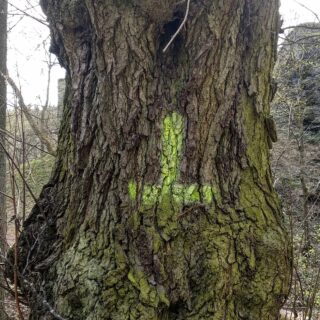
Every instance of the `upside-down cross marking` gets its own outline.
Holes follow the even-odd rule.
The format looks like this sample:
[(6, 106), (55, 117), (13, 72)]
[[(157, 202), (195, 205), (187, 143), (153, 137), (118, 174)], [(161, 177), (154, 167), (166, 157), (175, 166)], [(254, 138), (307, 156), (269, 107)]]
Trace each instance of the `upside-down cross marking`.
[[(142, 205), (152, 206), (157, 203), (161, 203), (162, 199), (172, 198), (175, 203), (183, 204), (200, 202), (208, 204), (212, 203), (214, 192), (213, 193), (214, 187), (207, 185), (203, 185), (201, 186), (197, 184), (185, 185), (178, 183), (180, 166), (182, 155), (182, 149), (184, 133), (184, 120), (182, 116), (175, 112), (165, 117), (163, 123), (162, 140), (161, 167), (161, 174), (159, 184), (153, 185), (144, 185), (142, 192)], [(133, 201), (137, 199), (139, 187), (138, 183), (134, 181), (129, 181), (129, 195), (131, 200)]]

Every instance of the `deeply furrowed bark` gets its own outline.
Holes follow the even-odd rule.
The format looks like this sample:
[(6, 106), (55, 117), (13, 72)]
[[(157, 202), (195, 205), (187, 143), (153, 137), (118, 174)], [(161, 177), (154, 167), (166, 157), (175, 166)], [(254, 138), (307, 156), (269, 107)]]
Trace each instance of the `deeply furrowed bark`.
[[(38, 203), (25, 225), (25, 229), (20, 239), (20, 271), (39, 285), (57, 311), (67, 319), (216, 319), (275, 319), (287, 293), (290, 264), (288, 244), (277, 197), (272, 187), (268, 149), (274, 134), (269, 116), (269, 103), (272, 98), (271, 73), (274, 64), (278, 26), (278, 1), (246, 0), (192, 0), (187, 23), (166, 54), (161, 51), (182, 21), (186, 2), (134, 0), (120, 1), (49, 0), (41, 2), (50, 22), (53, 37), (52, 48), (67, 71), (67, 90), (56, 165), (51, 181), (43, 190)], [(48, 319), (48, 311), (39, 304), (33, 307), (31, 319)]]

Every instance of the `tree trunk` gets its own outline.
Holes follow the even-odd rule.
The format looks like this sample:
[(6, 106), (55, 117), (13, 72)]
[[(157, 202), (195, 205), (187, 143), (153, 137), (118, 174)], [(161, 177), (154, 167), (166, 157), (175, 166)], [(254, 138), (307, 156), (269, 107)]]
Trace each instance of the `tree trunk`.
[[(191, 1), (187, 22), (165, 54), (163, 49), (183, 20), (187, 5), (186, 1), (129, 0), (125, 1), (43, 0), (42, 5), (50, 22), (52, 34), (52, 48), (67, 71), (67, 89), (56, 166), (50, 183), (44, 187), (38, 203), (25, 224), (25, 229), (20, 239), (20, 269), (23, 276), (33, 282), (58, 314), (67, 319), (180, 319), (197, 320), (276, 319), (288, 292), (290, 262), (289, 247), (278, 199), (273, 189), (269, 163), (269, 148), (274, 137), (272, 121), (269, 117), (269, 104), (272, 97), (271, 74), (275, 60), (278, 28), (278, 0), (259, 0)], [(38, 301), (33, 307), (31, 319), (48, 319), (50, 310)]]
[[(6, 203), (4, 194), (6, 191), (6, 156), (2, 146), (6, 143), (3, 134), (1, 134), (0, 139), (1, 143), (0, 148), (0, 262), (3, 266), (4, 261), (3, 257), (5, 256), (7, 247), (6, 240), (7, 226)], [(0, 1), (0, 73), (6, 74), (7, 64), (7, 1)], [(0, 75), (0, 130), (6, 130), (6, 111), (7, 97), (6, 82)], [(5, 294), (4, 290), (0, 288), (0, 319), (7, 319), (4, 308), (4, 302)], [(0, 268), (0, 284), (4, 284), (3, 271), (3, 267)]]

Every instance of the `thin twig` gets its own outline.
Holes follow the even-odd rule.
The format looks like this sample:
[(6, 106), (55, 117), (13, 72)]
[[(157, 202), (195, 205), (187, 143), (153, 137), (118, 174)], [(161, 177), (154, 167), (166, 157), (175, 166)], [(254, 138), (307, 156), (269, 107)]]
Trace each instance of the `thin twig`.
[(320, 268), (319, 266), (318, 270), (314, 287), (311, 296), (308, 301), (308, 314), (309, 320), (312, 320), (312, 316), (313, 310), (315, 303), (316, 296), (319, 289), (320, 275)]
[[(29, 192), (34, 201), (35, 201), (36, 205), (38, 205), (38, 201), (36, 197), (32, 191), (29, 185), (25, 179), (24, 178), (19, 167), (14, 161), (14, 160), (9, 153), (5, 148), (4, 144), (3, 144), (0, 139), (0, 145), (4, 150), (6, 155), (17, 171), (22, 180)], [(39, 208), (41, 207), (39, 206), (38, 206)]]
[(320, 22), (320, 19), (317, 13), (305, 5), (298, 1), (294, 1), (297, 3), (302, 7), (314, 15), (318, 22)]
[[(9, 138), (20, 143), (22, 143), (22, 140), (18, 139), (18, 138), (13, 136), (10, 132), (6, 131), (7, 130), (0, 129), (0, 134), (3, 134), (9, 137), (4, 139), (11, 145), (13, 145), (9, 140)], [(34, 144), (30, 143), (29, 143), (25, 141), (24, 143), (29, 146), (35, 148), (40, 151), (49, 155), (53, 156), (52, 154), (41, 148)]]
[(26, 12), (26, 10), (23, 10), (14, 5), (12, 2), (9, 2), (7, 3), (11, 6), (19, 12), (20, 12), (24, 15), (38, 22), (47, 27), (49, 26), (48, 23), (47, 23), (44, 21)]
[(166, 51), (175, 39), (180, 32), (183, 27), (185, 24), (187, 20), (190, 8), (190, 4), (191, 0), (187, 0), (187, 5), (185, 15), (183, 20), (179, 27), (175, 33), (171, 38), (170, 40), (163, 50), (163, 53), (167, 52)]
[(280, 29), (283, 31), (290, 29), (296, 29), (298, 28), (303, 29), (316, 30), (320, 30), (320, 26), (310, 26), (302, 24), (303, 25), (300, 25), (288, 26)]
[[(20, 320), (24, 320), (20, 305), (18, 291), (18, 247), (17, 249), (18, 241), (18, 214), (16, 204), (15, 183), (15, 176), (14, 167), (11, 162), (10, 164), (11, 182), (12, 200), (14, 213), (15, 221), (15, 234), (14, 255), (14, 269), (13, 267), (14, 275), (14, 285), (15, 301), (18, 314)], [(13, 156), (13, 162), (14, 160), (15, 155), (15, 151), (14, 149)]]
[(12, 200), (14, 199), (9, 195), (1, 191), (0, 190), (0, 194)]
[[(26, 167), (25, 169), (26, 161), (26, 150), (25, 137), (24, 120), (22, 108), (21, 107), (20, 118), (21, 124), (21, 128), (22, 148), (22, 174), (24, 179), (26, 179)], [(22, 185), (23, 190), (22, 191), (22, 200), (23, 204), (22, 215), (22, 222), (24, 223), (26, 216), (26, 187), (24, 183)]]
[(23, 96), (20, 90), (14, 81), (8, 74), (8, 72), (5, 76), (5, 74), (0, 73), (0, 74), (8, 83), (12, 88), (14, 92), (18, 99), (21, 110), (23, 111), (30, 125), (37, 136), (40, 140), (46, 147), (49, 153), (53, 155), (57, 154), (56, 153), (54, 149), (54, 147), (50, 141), (49, 133), (45, 131), (42, 131), (35, 122), (32, 117), (31, 114), (24, 101)]

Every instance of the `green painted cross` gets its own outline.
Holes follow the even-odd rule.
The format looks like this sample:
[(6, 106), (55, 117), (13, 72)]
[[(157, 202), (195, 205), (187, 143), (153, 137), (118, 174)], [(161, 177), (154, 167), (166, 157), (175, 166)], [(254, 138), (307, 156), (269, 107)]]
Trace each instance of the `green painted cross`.
[[(214, 188), (210, 186), (200, 186), (196, 184), (184, 185), (177, 183), (179, 176), (179, 172), (182, 154), (182, 149), (184, 130), (184, 121), (182, 116), (175, 112), (165, 117), (163, 122), (162, 145), (163, 148), (161, 156), (161, 175), (159, 185), (144, 185), (142, 192), (142, 205), (148, 206), (152, 206), (166, 198), (171, 198), (178, 204), (199, 202), (209, 204), (212, 202), (214, 192)], [(129, 195), (131, 200), (133, 201), (137, 199), (138, 186), (136, 182), (130, 180), (129, 185)]]

